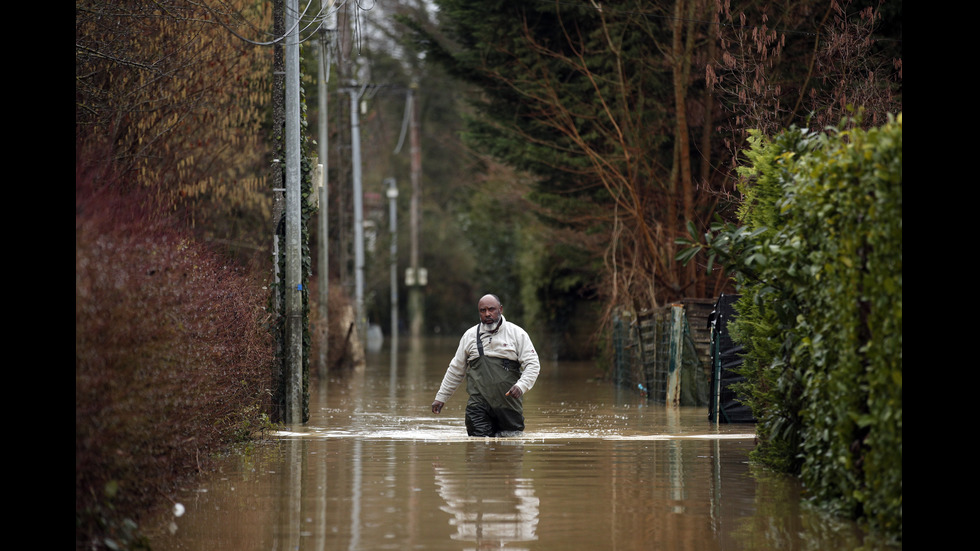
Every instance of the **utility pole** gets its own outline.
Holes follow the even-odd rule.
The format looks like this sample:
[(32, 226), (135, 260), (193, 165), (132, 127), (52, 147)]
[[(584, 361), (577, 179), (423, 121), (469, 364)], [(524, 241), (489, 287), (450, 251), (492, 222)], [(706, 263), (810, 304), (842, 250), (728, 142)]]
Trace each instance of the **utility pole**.
[(425, 269), (420, 266), (419, 258), (420, 252), (419, 236), (421, 221), (421, 159), (417, 103), (416, 92), (418, 86), (417, 82), (413, 82), (409, 91), (411, 101), (410, 110), (410, 137), (411, 181), (412, 189), (410, 213), (410, 234), (411, 240), (409, 277), (405, 278), (409, 293), (409, 307), (410, 327), (412, 338), (421, 336), (424, 317), (423, 288), (427, 282)]
[[(272, 88), (273, 134), (272, 184), (273, 192), (272, 230), (273, 237), (272, 248), (273, 271), (275, 287), (273, 294), (273, 312), (277, 326), (284, 313), (280, 289), (282, 277), (279, 264), (280, 258), (280, 234), (284, 229), (285, 188), (282, 161), (285, 155), (283, 139), (283, 133), (285, 125), (285, 68), (284, 49), (281, 41), (277, 41), (273, 47), (273, 84)], [(279, 369), (279, 381), (274, 396), (274, 406), (272, 418), (273, 422), (283, 422), (285, 418), (285, 364), (281, 361), (284, 357), (284, 334), (276, 337), (276, 357), (280, 359)], [(273, 5), (273, 34), (278, 38), (285, 34), (284, 0), (274, 0)]]
[(355, 269), (355, 306), (356, 326), (359, 336), (366, 336), (366, 317), (364, 305), (364, 276), (365, 262), (363, 208), (362, 175), (360, 144), (359, 109), (360, 100), (363, 89), (358, 89), (353, 81), (347, 91), (350, 95), (351, 131), (354, 229)]
[[(283, 216), (284, 202), (284, 187), (282, 170), (281, 157), (284, 153), (275, 139), (284, 125), (284, 99), (283, 95), (285, 72), (283, 52), (283, 47), (277, 42), (273, 47), (273, 84), (272, 89), (274, 149), (272, 164), (273, 199), (273, 261), (274, 281), (278, 285), (280, 277), (278, 260), (279, 256), (278, 227)], [(282, 36), (285, 32), (284, 9), (283, 0), (277, 0), (274, 4), (273, 29), (274, 36)], [(275, 292), (273, 304), (276, 316), (282, 315), (282, 306), (279, 299), (279, 294)]]
[(303, 363), (303, 334), (301, 221), (300, 118), (299, 61), (298, 0), (287, 0), (285, 10), (287, 37), (285, 41), (286, 73), (286, 130), (285, 135), (286, 165), (286, 248), (285, 291), (287, 362), (286, 423), (297, 424), (304, 422)]
[[(327, 381), (328, 356), (329, 316), (328, 304), (329, 292), (329, 210), (328, 157), (329, 153), (328, 142), (328, 89), (327, 85), (330, 68), (330, 35), (332, 31), (325, 20), (320, 29), (318, 76), (318, 101), (319, 105), (318, 126), (319, 137), (318, 141), (320, 162), (322, 166), (322, 185), (319, 190), (318, 245), (318, 316), (323, 328), (319, 350), (319, 372), (321, 381)], [(333, 0), (328, 0), (326, 14), (332, 8)]]

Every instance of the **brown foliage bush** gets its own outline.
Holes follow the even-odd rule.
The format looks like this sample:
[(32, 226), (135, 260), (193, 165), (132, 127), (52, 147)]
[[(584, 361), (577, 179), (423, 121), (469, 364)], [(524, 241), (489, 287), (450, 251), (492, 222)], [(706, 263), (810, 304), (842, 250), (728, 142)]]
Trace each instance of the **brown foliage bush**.
[(171, 228), (139, 192), (119, 193), (111, 175), (76, 168), (76, 547), (116, 536), (122, 518), (135, 520), (170, 493), (178, 480), (202, 468), (212, 454), (264, 426), (274, 349), (270, 333), (266, 328), (265, 294), (259, 281), (241, 268), (229, 266), (208, 249)]
[(105, 145), (104, 155), (125, 178), (125, 184), (145, 187), (157, 199), (182, 212), (186, 223), (208, 237), (243, 248), (243, 255), (262, 246), (266, 237), (260, 229), (271, 217), (271, 203), (265, 179), (269, 160), (267, 114), (270, 92), (271, 49), (248, 42), (238, 36), (266, 39), (265, 31), (271, 24), (272, 3), (237, 0), (222, 2), (216, 11), (204, 3), (169, 0), (77, 0), (75, 4), (75, 113), (76, 133), (83, 132), (87, 141), (99, 140)]

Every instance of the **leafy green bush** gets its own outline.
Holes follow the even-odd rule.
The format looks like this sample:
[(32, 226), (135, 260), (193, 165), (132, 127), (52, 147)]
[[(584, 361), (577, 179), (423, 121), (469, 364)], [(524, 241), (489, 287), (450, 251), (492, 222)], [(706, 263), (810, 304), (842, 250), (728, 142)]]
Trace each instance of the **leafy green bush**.
[(733, 272), (741, 296), (732, 335), (745, 347), (743, 374), (749, 379), (740, 390), (759, 421), (760, 445), (753, 457), (777, 469), (799, 473), (814, 500), (839, 513), (866, 521), (901, 541), (902, 524), (902, 114), (880, 127), (867, 130), (842, 127), (822, 133), (792, 128), (770, 139), (754, 135), (742, 173), (745, 200), (739, 213), (741, 227), (716, 224), (711, 233), (680, 257), (685, 261), (702, 248)]

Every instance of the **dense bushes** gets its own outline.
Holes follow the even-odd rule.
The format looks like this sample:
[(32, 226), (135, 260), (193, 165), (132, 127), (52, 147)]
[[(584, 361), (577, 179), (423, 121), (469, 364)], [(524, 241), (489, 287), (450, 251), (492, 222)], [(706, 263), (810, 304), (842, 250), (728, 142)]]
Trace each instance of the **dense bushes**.
[(211, 454), (266, 424), (263, 413), (268, 410), (268, 390), (273, 354), (270, 332), (263, 327), (266, 292), (241, 269), (229, 267), (203, 246), (168, 227), (151, 209), (135, 207), (146, 198), (118, 195), (103, 177), (76, 173), (76, 548), (135, 537), (131, 530), (140, 513), (169, 495), (174, 482), (204, 466)]
[(754, 457), (776, 468), (799, 473), (814, 501), (848, 516), (867, 519), (871, 525), (900, 540), (902, 536), (902, 118), (900, 114), (883, 127), (866, 130), (842, 128), (821, 133), (792, 128), (770, 139), (755, 136), (742, 172), (745, 199), (739, 214), (741, 228), (717, 226), (707, 237), (707, 248), (734, 272), (741, 297), (732, 334), (745, 348), (743, 396), (757, 417), (760, 445)]

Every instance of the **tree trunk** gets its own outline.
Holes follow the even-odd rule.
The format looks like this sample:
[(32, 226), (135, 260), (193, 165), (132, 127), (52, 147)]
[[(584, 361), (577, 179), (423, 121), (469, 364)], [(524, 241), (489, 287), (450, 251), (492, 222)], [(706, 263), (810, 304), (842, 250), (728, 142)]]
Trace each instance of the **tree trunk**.
[[(677, 165), (674, 173), (679, 180), (681, 197), (683, 204), (683, 217), (679, 219), (672, 219), (674, 237), (682, 235), (687, 221), (694, 219), (694, 196), (691, 172), (690, 145), (686, 103), (693, 44), (693, 18), (694, 0), (676, 0), (672, 46), (674, 89), (676, 117), (675, 152), (674, 161)], [(678, 282), (679, 292), (695, 280), (696, 268), (694, 263), (689, 263)], [(688, 26), (685, 30), (685, 20)]]
[[(704, 189), (714, 189), (710, 186), (712, 173), (711, 158), (712, 138), (714, 122), (714, 96), (710, 85), (706, 85), (704, 100), (704, 118), (702, 127), (701, 146), (701, 160), (700, 179)], [(717, 45), (717, 26), (713, 20), (708, 26), (707, 51), (706, 63), (712, 64), (715, 58)], [(709, 296), (707, 287), (708, 277), (698, 278), (696, 293), (697, 297), (714, 296), (714, 290)], [(713, 209), (713, 205), (703, 209), (704, 220), (710, 220)], [(710, 5), (704, 12), (712, 12)], [(712, 19), (718, 19), (717, 12)]]

